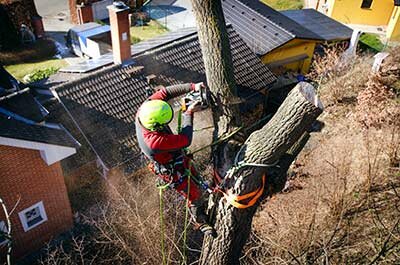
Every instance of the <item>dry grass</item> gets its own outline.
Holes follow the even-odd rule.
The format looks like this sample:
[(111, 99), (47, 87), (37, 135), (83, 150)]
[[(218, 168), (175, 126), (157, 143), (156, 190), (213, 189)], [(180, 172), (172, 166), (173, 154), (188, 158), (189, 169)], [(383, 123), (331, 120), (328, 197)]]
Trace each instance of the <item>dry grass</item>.
[[(400, 260), (399, 252), (400, 236), (399, 214), (400, 194), (400, 126), (393, 122), (391, 112), (383, 111), (380, 126), (366, 126), (358, 117), (361, 110), (359, 96), (370, 89), (371, 83), (376, 84), (376, 79), (388, 86), (377, 86), (385, 91), (393, 91), (389, 81), (383, 80), (385, 69), (392, 69), (390, 80), (396, 80), (400, 77), (395, 69), (400, 61), (395, 58), (399, 51), (392, 51), (392, 58), (382, 68), (379, 77), (371, 75), (369, 58), (361, 57), (340, 69), (333, 67), (338, 58), (335, 52), (330, 53), (333, 57), (320, 59), (328, 63), (326, 69), (334, 69), (335, 74), (327, 75), (323, 81), (319, 90), (322, 100), (329, 104), (321, 119), (326, 124), (321, 133), (312, 135), (310, 142), (300, 155), (294, 167), (294, 175), (286, 192), (278, 195), (264, 205), (264, 209), (259, 212), (254, 222), (254, 231), (242, 260), (243, 264), (370, 264), (378, 262), (382, 264), (398, 264)], [(385, 110), (393, 107), (393, 102), (397, 102), (396, 106), (399, 110), (400, 104), (391, 97), (389, 105), (378, 97), (370, 97), (369, 105), (383, 104)], [(372, 114), (363, 109), (367, 116)], [(353, 100), (344, 100), (349, 97)]]
[(333, 46), (324, 48), (324, 56), (315, 55), (312, 66), (312, 70), (308, 76), (309, 77), (318, 83), (320, 97), (324, 100), (325, 106), (330, 106), (334, 104), (346, 103), (351, 103), (355, 102), (357, 94), (365, 85), (368, 80), (368, 74), (371, 68), (372, 56), (365, 55), (361, 57), (357, 56), (347, 63), (344, 63), (342, 57), (344, 47), (340, 46)]

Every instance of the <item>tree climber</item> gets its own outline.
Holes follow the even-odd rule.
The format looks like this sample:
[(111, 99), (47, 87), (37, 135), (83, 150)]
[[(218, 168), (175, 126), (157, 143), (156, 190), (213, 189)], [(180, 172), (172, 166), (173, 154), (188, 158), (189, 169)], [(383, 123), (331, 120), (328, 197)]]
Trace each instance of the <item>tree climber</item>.
[(182, 113), (182, 128), (180, 134), (173, 134), (168, 124), (173, 120), (173, 109), (167, 101), (192, 91), (198, 91), (204, 87), (203, 83), (190, 83), (186, 84), (163, 87), (151, 96), (141, 105), (136, 116), (136, 132), (139, 146), (144, 154), (151, 160), (150, 169), (163, 181), (170, 184), (177, 192), (186, 198), (188, 197), (190, 213), (195, 224), (205, 235), (215, 236), (215, 230), (207, 222), (208, 218), (205, 212), (202, 198), (202, 192), (199, 186), (191, 179), (188, 193), (188, 175), (190, 170), (191, 177), (199, 175), (191, 164), (191, 159), (185, 153), (184, 148), (187, 148), (192, 143), (193, 127), (193, 113), (201, 110), (200, 101), (191, 102), (186, 111)]

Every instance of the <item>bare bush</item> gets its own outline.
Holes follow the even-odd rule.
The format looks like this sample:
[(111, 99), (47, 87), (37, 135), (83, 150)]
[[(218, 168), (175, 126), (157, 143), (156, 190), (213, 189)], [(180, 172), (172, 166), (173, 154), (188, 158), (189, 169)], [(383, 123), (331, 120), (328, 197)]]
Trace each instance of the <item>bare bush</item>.
[(107, 181), (107, 196), (105, 201), (100, 201), (84, 212), (76, 215), (76, 228), (66, 241), (48, 246), (40, 261), (39, 265), (62, 264), (78, 264), (82, 265), (91, 264), (159, 264), (163, 259), (163, 251), (167, 259), (168, 264), (180, 264), (185, 260), (196, 260), (199, 254), (196, 250), (200, 249), (201, 239), (189, 224), (187, 231), (189, 251), (184, 246), (184, 238), (186, 201), (178, 197), (176, 193), (167, 191), (163, 193), (164, 210), (163, 215), (164, 219), (165, 245), (163, 250), (160, 245), (161, 237), (158, 189), (155, 186), (155, 176), (143, 168), (127, 178), (117, 171), (113, 172)]
[(324, 99), (324, 103), (328, 106), (339, 103), (355, 102), (355, 94), (363, 88), (368, 79), (368, 75), (370, 71), (370, 64), (367, 62), (371, 61), (370, 56), (365, 56), (361, 57), (357, 56), (350, 61), (344, 63), (342, 56), (345, 47), (336, 45), (331, 47), (324, 48), (324, 52), (323, 55), (315, 55), (311, 69), (312, 69), (308, 77), (316, 81), (318, 84), (320, 96)]
[(358, 121), (362, 123), (365, 128), (374, 127), (379, 128), (382, 126), (389, 125), (400, 126), (400, 102), (398, 98), (400, 85), (399, 81), (400, 77), (400, 67), (399, 65), (400, 61), (399, 48), (390, 51), (390, 56), (386, 59), (378, 72), (370, 75), (370, 76), (365, 89), (359, 92), (357, 99), (358, 105), (356, 111)]

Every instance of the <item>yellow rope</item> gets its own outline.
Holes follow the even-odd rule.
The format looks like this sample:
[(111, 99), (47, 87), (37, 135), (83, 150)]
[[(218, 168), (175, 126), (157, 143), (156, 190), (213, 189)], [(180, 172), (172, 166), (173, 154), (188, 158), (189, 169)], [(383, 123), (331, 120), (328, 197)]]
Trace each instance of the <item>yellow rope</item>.
[(159, 188), (160, 206), (160, 217), (161, 235), (161, 244), (162, 260), (162, 264), (165, 265), (167, 264), (165, 250), (165, 237), (164, 233), (165, 233), (163, 213), (163, 192), (164, 188)]
[(187, 182), (188, 180), (187, 189), (186, 205), (185, 214), (185, 218), (183, 236), (183, 255), (184, 261), (183, 259), (183, 264), (187, 264), (187, 248), (188, 250), (187, 243), (187, 229), (189, 222), (188, 223), (189, 215), (189, 205), (190, 201), (189, 198), (190, 194), (191, 174), (191, 160), (189, 160), (188, 167), (188, 174)]

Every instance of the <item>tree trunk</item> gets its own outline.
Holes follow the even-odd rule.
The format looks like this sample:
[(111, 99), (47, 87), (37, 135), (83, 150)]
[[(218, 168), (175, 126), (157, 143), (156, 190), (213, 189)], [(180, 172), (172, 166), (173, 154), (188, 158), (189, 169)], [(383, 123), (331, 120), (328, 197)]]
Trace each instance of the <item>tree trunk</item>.
[(218, 134), (221, 135), (230, 131), (230, 127), (236, 126), (240, 126), (239, 111), (237, 106), (229, 105), (237, 96), (236, 86), (234, 76), (232, 59), (229, 40), (220, 0), (192, 0), (193, 10), (196, 16), (198, 29), (198, 36), (200, 44), (202, 48), (202, 53), (206, 71), (207, 83), (213, 96), (214, 103), (213, 106), (213, 113), (219, 129)]
[[(213, 102), (212, 107), (215, 129), (214, 140), (224, 134), (229, 132), (240, 125), (238, 106), (229, 103), (235, 102), (237, 97), (230, 46), (220, 0), (192, 0), (193, 10), (196, 16), (199, 40), (202, 50), (208, 85), (211, 91)], [(295, 156), (285, 153), (301, 136), (322, 111), (322, 106), (317, 98), (311, 85), (303, 83), (293, 90), (275, 115), (268, 124), (258, 131), (252, 133), (241, 149), (238, 158), (246, 163), (267, 164), (279, 163), (285, 171), (281, 173), (284, 178), (287, 169)], [(230, 205), (219, 195), (212, 195), (217, 205), (215, 213), (214, 224), (218, 236), (215, 240), (209, 237), (204, 239), (200, 264), (238, 264), (242, 249), (250, 233), (252, 220), (258, 204), (245, 209), (237, 209)], [(246, 194), (259, 188), (262, 184), (262, 176), (268, 172), (268, 168), (263, 166), (244, 166), (235, 171), (226, 181), (225, 186), (236, 194)], [(234, 156), (237, 151), (237, 144), (229, 142), (217, 146), (213, 151), (215, 169), (224, 177), (226, 170), (232, 166)], [(269, 190), (272, 179), (268, 179), (265, 187)], [(263, 197), (267, 196), (269, 191), (264, 191)]]
[[(213, 141), (215, 141), (220, 137), (233, 131), (242, 124), (241, 123), (238, 104), (232, 105), (229, 102), (237, 102), (237, 90), (235, 80), (229, 39), (224, 18), (220, 0), (192, 0), (193, 11), (195, 14), (197, 22), (199, 42), (202, 48), (202, 53), (206, 71), (207, 83), (212, 95), (212, 102), (211, 106), (213, 115), (214, 127), (215, 127)], [(238, 147), (234, 141), (230, 143), (223, 143), (213, 148), (213, 157), (215, 169), (223, 176), (228, 168), (231, 166), (232, 156), (237, 151)]]
[[(300, 83), (290, 92), (287, 98), (269, 123), (259, 130), (251, 134), (241, 149), (239, 156), (239, 160), (248, 163), (271, 165), (275, 164), (289, 149), (293, 144), (297, 142), (320, 114), (323, 108), (321, 103), (315, 94), (314, 89), (309, 83)], [(238, 264), (242, 249), (250, 233), (252, 220), (257, 207), (256, 205), (246, 209), (238, 209), (231, 206), (222, 198), (218, 204), (215, 226), (218, 236), (215, 240), (209, 237), (204, 240), (201, 264)], [(236, 171), (226, 182), (226, 187), (232, 190), (234, 194), (246, 194), (255, 190), (262, 185), (262, 176), (266, 173), (267, 179), (265, 195), (267, 195), (269, 186), (268, 177), (268, 168), (263, 166), (244, 166)]]

